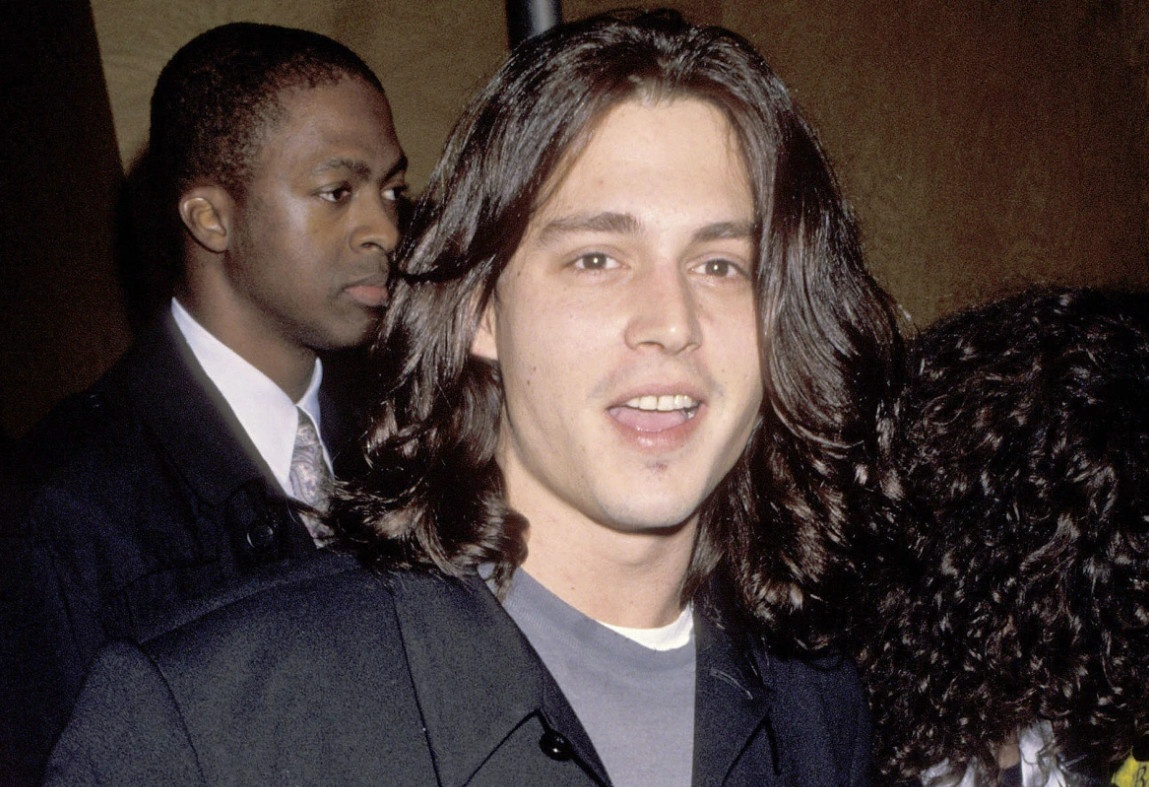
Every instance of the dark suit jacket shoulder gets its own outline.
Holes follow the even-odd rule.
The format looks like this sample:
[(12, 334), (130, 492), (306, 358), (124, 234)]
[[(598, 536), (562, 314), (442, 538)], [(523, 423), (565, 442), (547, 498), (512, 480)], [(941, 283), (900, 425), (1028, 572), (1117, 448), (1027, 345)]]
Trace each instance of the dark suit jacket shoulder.
[(143, 636), (163, 624), (174, 608), (217, 587), (314, 551), (307, 533), (217, 390), (203, 373), (169, 317), (143, 338), (92, 388), (65, 401), (22, 441), (16, 452), (16, 474), (0, 532), (0, 723), (0, 773), (10, 781), (35, 781), (55, 737), (64, 726), (89, 661), (109, 638)]
[[(70, 724), (53, 755), (48, 784), (168, 783), (175, 784), (252, 784), (273, 780), (296, 784), (561, 785), (610, 784), (592, 744), (557, 685), (502, 607), (477, 576), (463, 581), (413, 572), (381, 576), (355, 567), (351, 560), (327, 555), (277, 580), (274, 588), (228, 600), (207, 616), (138, 647), (120, 643), (102, 652)], [(833, 660), (818, 665), (772, 658), (766, 651), (745, 651), (736, 640), (703, 620), (698, 643), (695, 785), (863, 785), (868, 761), (868, 721), (856, 676), (846, 663)]]

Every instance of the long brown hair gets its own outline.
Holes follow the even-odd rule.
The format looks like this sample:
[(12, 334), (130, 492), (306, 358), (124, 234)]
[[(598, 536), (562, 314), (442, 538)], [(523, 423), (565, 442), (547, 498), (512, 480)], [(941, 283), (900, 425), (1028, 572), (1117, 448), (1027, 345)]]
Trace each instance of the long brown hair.
[(755, 617), (776, 630), (787, 629), (786, 641), (817, 647), (841, 627), (835, 597), (850, 577), (849, 532), (855, 500), (865, 485), (876, 416), (888, 392), (888, 376), (901, 348), (889, 300), (863, 267), (857, 233), (822, 150), (780, 81), (748, 42), (722, 28), (691, 26), (675, 12), (612, 14), (568, 24), (521, 45), (470, 105), (456, 126), (414, 218), (413, 230), (398, 255), (392, 302), (377, 339), (378, 403), (366, 450), (371, 469), (334, 508), (334, 523), (366, 563), (385, 568), (423, 566), (458, 575), (480, 563), (494, 563), (496, 581), (504, 584), (525, 555), (524, 519), (506, 505), (495, 449), (502, 399), (498, 368), (468, 354), (478, 316), (550, 185), (610, 107), (635, 98), (699, 97), (722, 109), (737, 135), (750, 177), (758, 222), (756, 288), (765, 396), (760, 424), (737, 464), (701, 507), (700, 533), (683, 593), (692, 599), (703, 586), (721, 589), (726, 611)]

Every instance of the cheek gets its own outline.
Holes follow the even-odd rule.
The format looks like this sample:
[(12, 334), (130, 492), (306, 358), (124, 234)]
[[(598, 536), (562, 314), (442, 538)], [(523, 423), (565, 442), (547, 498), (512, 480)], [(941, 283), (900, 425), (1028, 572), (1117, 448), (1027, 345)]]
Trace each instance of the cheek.
[(561, 342), (555, 342), (556, 333), (541, 317), (524, 310), (519, 310), (511, 314), (503, 314), (495, 331), (499, 362), (505, 383), (509, 388), (529, 395), (548, 383), (556, 369), (552, 364), (561, 348)]
[(757, 407), (761, 402), (764, 393), (757, 322), (752, 308), (739, 318), (715, 326), (712, 340), (720, 358), (720, 374), (729, 385), (736, 386), (740, 395), (749, 400)]
[(278, 249), (286, 262), (290, 260), (291, 267), (298, 269), (314, 268), (317, 261), (330, 257), (334, 239), (331, 228), (319, 219), (319, 214), (296, 205), (288, 205), (269, 216), (264, 228), (264, 237), (269, 246)]
[(560, 298), (547, 297), (538, 293), (539, 287), (507, 288), (501, 295), (502, 306), (497, 313), (495, 334), (501, 361), (507, 352), (513, 356), (511, 363), (521, 364), (525, 363), (533, 367), (545, 366), (548, 359), (565, 350), (572, 332), (586, 318), (579, 315)]
[(514, 310), (503, 311), (496, 326), (499, 361), (508, 398), (508, 408), (523, 413), (527, 410), (535, 411), (535, 418), (545, 418), (561, 409), (561, 402), (570, 397), (591, 374), (586, 359), (587, 353), (593, 353), (598, 345), (590, 335), (582, 318), (562, 310), (557, 306), (523, 302)]

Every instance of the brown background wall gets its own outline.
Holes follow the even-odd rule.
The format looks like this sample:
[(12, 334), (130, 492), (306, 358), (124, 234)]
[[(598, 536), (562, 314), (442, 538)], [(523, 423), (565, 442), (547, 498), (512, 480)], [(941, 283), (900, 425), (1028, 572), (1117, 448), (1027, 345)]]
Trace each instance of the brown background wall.
[[(1149, 289), (1149, 12), (1139, 0), (969, 0), (965, 3), (833, 0), (683, 1), (670, 3), (697, 21), (723, 24), (753, 40), (781, 75), (820, 130), (861, 221), (871, 266), (919, 326), (961, 306), (1042, 281)], [(148, 96), (162, 63), (187, 39), (215, 24), (244, 19), (311, 28), (339, 39), (364, 56), (388, 88), (416, 188), (423, 186), (447, 132), (469, 94), (492, 72), (507, 50), (502, 0), (207, 0), (178, 6), (162, 0), (75, 0), (65, 3), (27, 3), (0, 23), (5, 71), (0, 115), (0, 207), (7, 221), (0, 222), (0, 428), (11, 436), (22, 432), (63, 394), (89, 384), (130, 341), (112, 251), (112, 207), (123, 164), (130, 166), (146, 136)], [(565, 0), (564, 15), (570, 19), (620, 5), (617, 0)]]

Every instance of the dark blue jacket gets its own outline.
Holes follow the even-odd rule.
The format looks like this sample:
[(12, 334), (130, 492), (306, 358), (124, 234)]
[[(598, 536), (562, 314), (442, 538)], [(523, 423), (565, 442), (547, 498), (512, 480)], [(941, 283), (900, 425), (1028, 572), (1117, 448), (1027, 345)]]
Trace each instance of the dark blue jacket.
[[(260, 591), (229, 602), (185, 627), (138, 646), (118, 643), (101, 653), (49, 767), (48, 784), (292, 785), (605, 785), (610, 783), (585, 731), (556, 684), (501, 605), (476, 576), (464, 581), (417, 573), (372, 574), (345, 558), (325, 555)], [(855, 670), (841, 659), (816, 664), (776, 658), (762, 649), (747, 650), (704, 618), (698, 616), (694, 784), (823, 787), (866, 784), (870, 727)]]
[[(175, 608), (218, 587), (279, 566), (284, 560), (314, 553), (313, 543), (257, 452), (167, 315), (163, 323), (143, 338), (91, 389), (62, 403), (22, 443), (0, 525), (0, 784), (36, 783), (54, 741), (66, 723), (86, 668), (98, 649), (112, 638), (139, 638), (164, 625)], [(324, 406), (325, 434), (338, 430), (338, 415)]]

